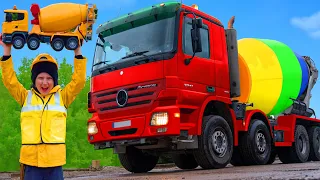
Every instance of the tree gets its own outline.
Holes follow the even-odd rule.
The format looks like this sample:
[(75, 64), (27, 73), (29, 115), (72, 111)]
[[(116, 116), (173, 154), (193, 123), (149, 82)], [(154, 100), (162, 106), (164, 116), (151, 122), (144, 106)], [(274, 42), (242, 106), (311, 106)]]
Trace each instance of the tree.
[(30, 88), (32, 84), (31, 75), (31, 69), (30, 69), (33, 59), (29, 59), (25, 57), (21, 60), (21, 66), (19, 66), (17, 76), (18, 79), (23, 86), (28, 89)]
[(67, 63), (66, 58), (63, 58), (63, 59), (62, 63), (60, 63), (58, 72), (59, 76), (58, 80), (59, 84), (62, 88), (66, 86), (66, 84), (70, 82), (71, 80), (72, 69), (72, 65)]

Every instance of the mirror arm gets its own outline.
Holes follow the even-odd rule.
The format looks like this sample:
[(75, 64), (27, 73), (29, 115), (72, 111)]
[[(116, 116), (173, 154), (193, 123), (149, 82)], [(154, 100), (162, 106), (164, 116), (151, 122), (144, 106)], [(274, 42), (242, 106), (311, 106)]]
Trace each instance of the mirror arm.
[[(193, 48), (194, 53), (193, 51), (193, 56), (190, 58), (185, 59), (185, 65), (189, 65), (191, 61), (194, 57), (195, 56), (195, 52)], [(195, 20), (196, 18), (196, 16), (194, 12), (185, 12), (184, 15), (192, 14), (194, 17)], [(195, 27), (196, 28), (198, 28), (196, 24)]]

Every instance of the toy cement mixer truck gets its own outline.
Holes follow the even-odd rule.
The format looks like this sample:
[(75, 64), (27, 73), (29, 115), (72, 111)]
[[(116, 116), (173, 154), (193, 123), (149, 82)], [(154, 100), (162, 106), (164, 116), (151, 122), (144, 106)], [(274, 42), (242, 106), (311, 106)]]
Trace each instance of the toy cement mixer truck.
[(282, 163), (297, 163), (320, 160), (319, 142), (320, 134), (320, 122), (312, 108), (309, 107), (312, 89), (318, 77), (318, 70), (310, 57), (300, 55), (285, 44), (274, 40), (251, 38), (237, 39), (236, 31), (233, 27), (234, 17), (230, 21), (226, 29), (219, 20), (199, 10), (196, 5), (190, 7), (176, 2), (166, 2), (131, 13), (102, 24), (97, 30), (98, 37), (92, 69), (91, 88), (88, 94), (88, 111), (93, 115), (88, 121), (88, 140), (97, 149), (112, 148), (118, 155), (123, 167), (132, 172), (147, 172), (154, 168), (161, 154), (170, 154), (175, 164), (182, 169), (192, 169), (199, 166), (205, 169), (224, 168), (229, 162), (235, 166), (272, 164), (277, 154)]
[(96, 20), (98, 11), (95, 5), (85, 4), (86, 5), (70, 3), (56, 3), (58, 4), (53, 4), (40, 9), (39, 5), (35, 4), (31, 4), (31, 12), (34, 19), (31, 20), (32, 28), (29, 33), (28, 18), (28, 12), (25, 10), (18, 10), (15, 5), (14, 8), (9, 10), (5, 10), (5, 21), (2, 25), (3, 42), (13, 44), (13, 48), (19, 49), (23, 48), (26, 43), (28, 48), (32, 50), (38, 49), (41, 43), (45, 43), (50, 44), (55, 51), (61, 51), (64, 47), (69, 50), (73, 50), (77, 48), (79, 44), (84, 40), (91, 40), (92, 36), (92, 27)]

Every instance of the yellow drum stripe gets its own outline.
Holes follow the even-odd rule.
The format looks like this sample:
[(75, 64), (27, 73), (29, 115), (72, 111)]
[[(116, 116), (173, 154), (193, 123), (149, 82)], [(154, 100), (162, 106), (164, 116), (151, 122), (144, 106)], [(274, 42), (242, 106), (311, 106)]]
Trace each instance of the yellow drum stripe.
[[(268, 114), (273, 108), (277, 102), (279, 97), (281, 93), (282, 85), (282, 70), (276, 55), (269, 47), (260, 41), (250, 38), (238, 40), (238, 45), (239, 53), (243, 58), (249, 69), (251, 77), (251, 88), (248, 103), (254, 103), (253, 107), (248, 107), (248, 109), (259, 109)], [(243, 88), (248, 90), (248, 87), (241, 85), (241, 92)], [(240, 69), (240, 74), (246, 73)]]

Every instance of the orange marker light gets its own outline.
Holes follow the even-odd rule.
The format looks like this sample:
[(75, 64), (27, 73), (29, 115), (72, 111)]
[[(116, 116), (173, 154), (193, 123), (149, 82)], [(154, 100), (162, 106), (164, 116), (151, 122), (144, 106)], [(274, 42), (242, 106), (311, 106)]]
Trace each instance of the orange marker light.
[(198, 5), (194, 4), (193, 3), (191, 7), (198, 10)]

